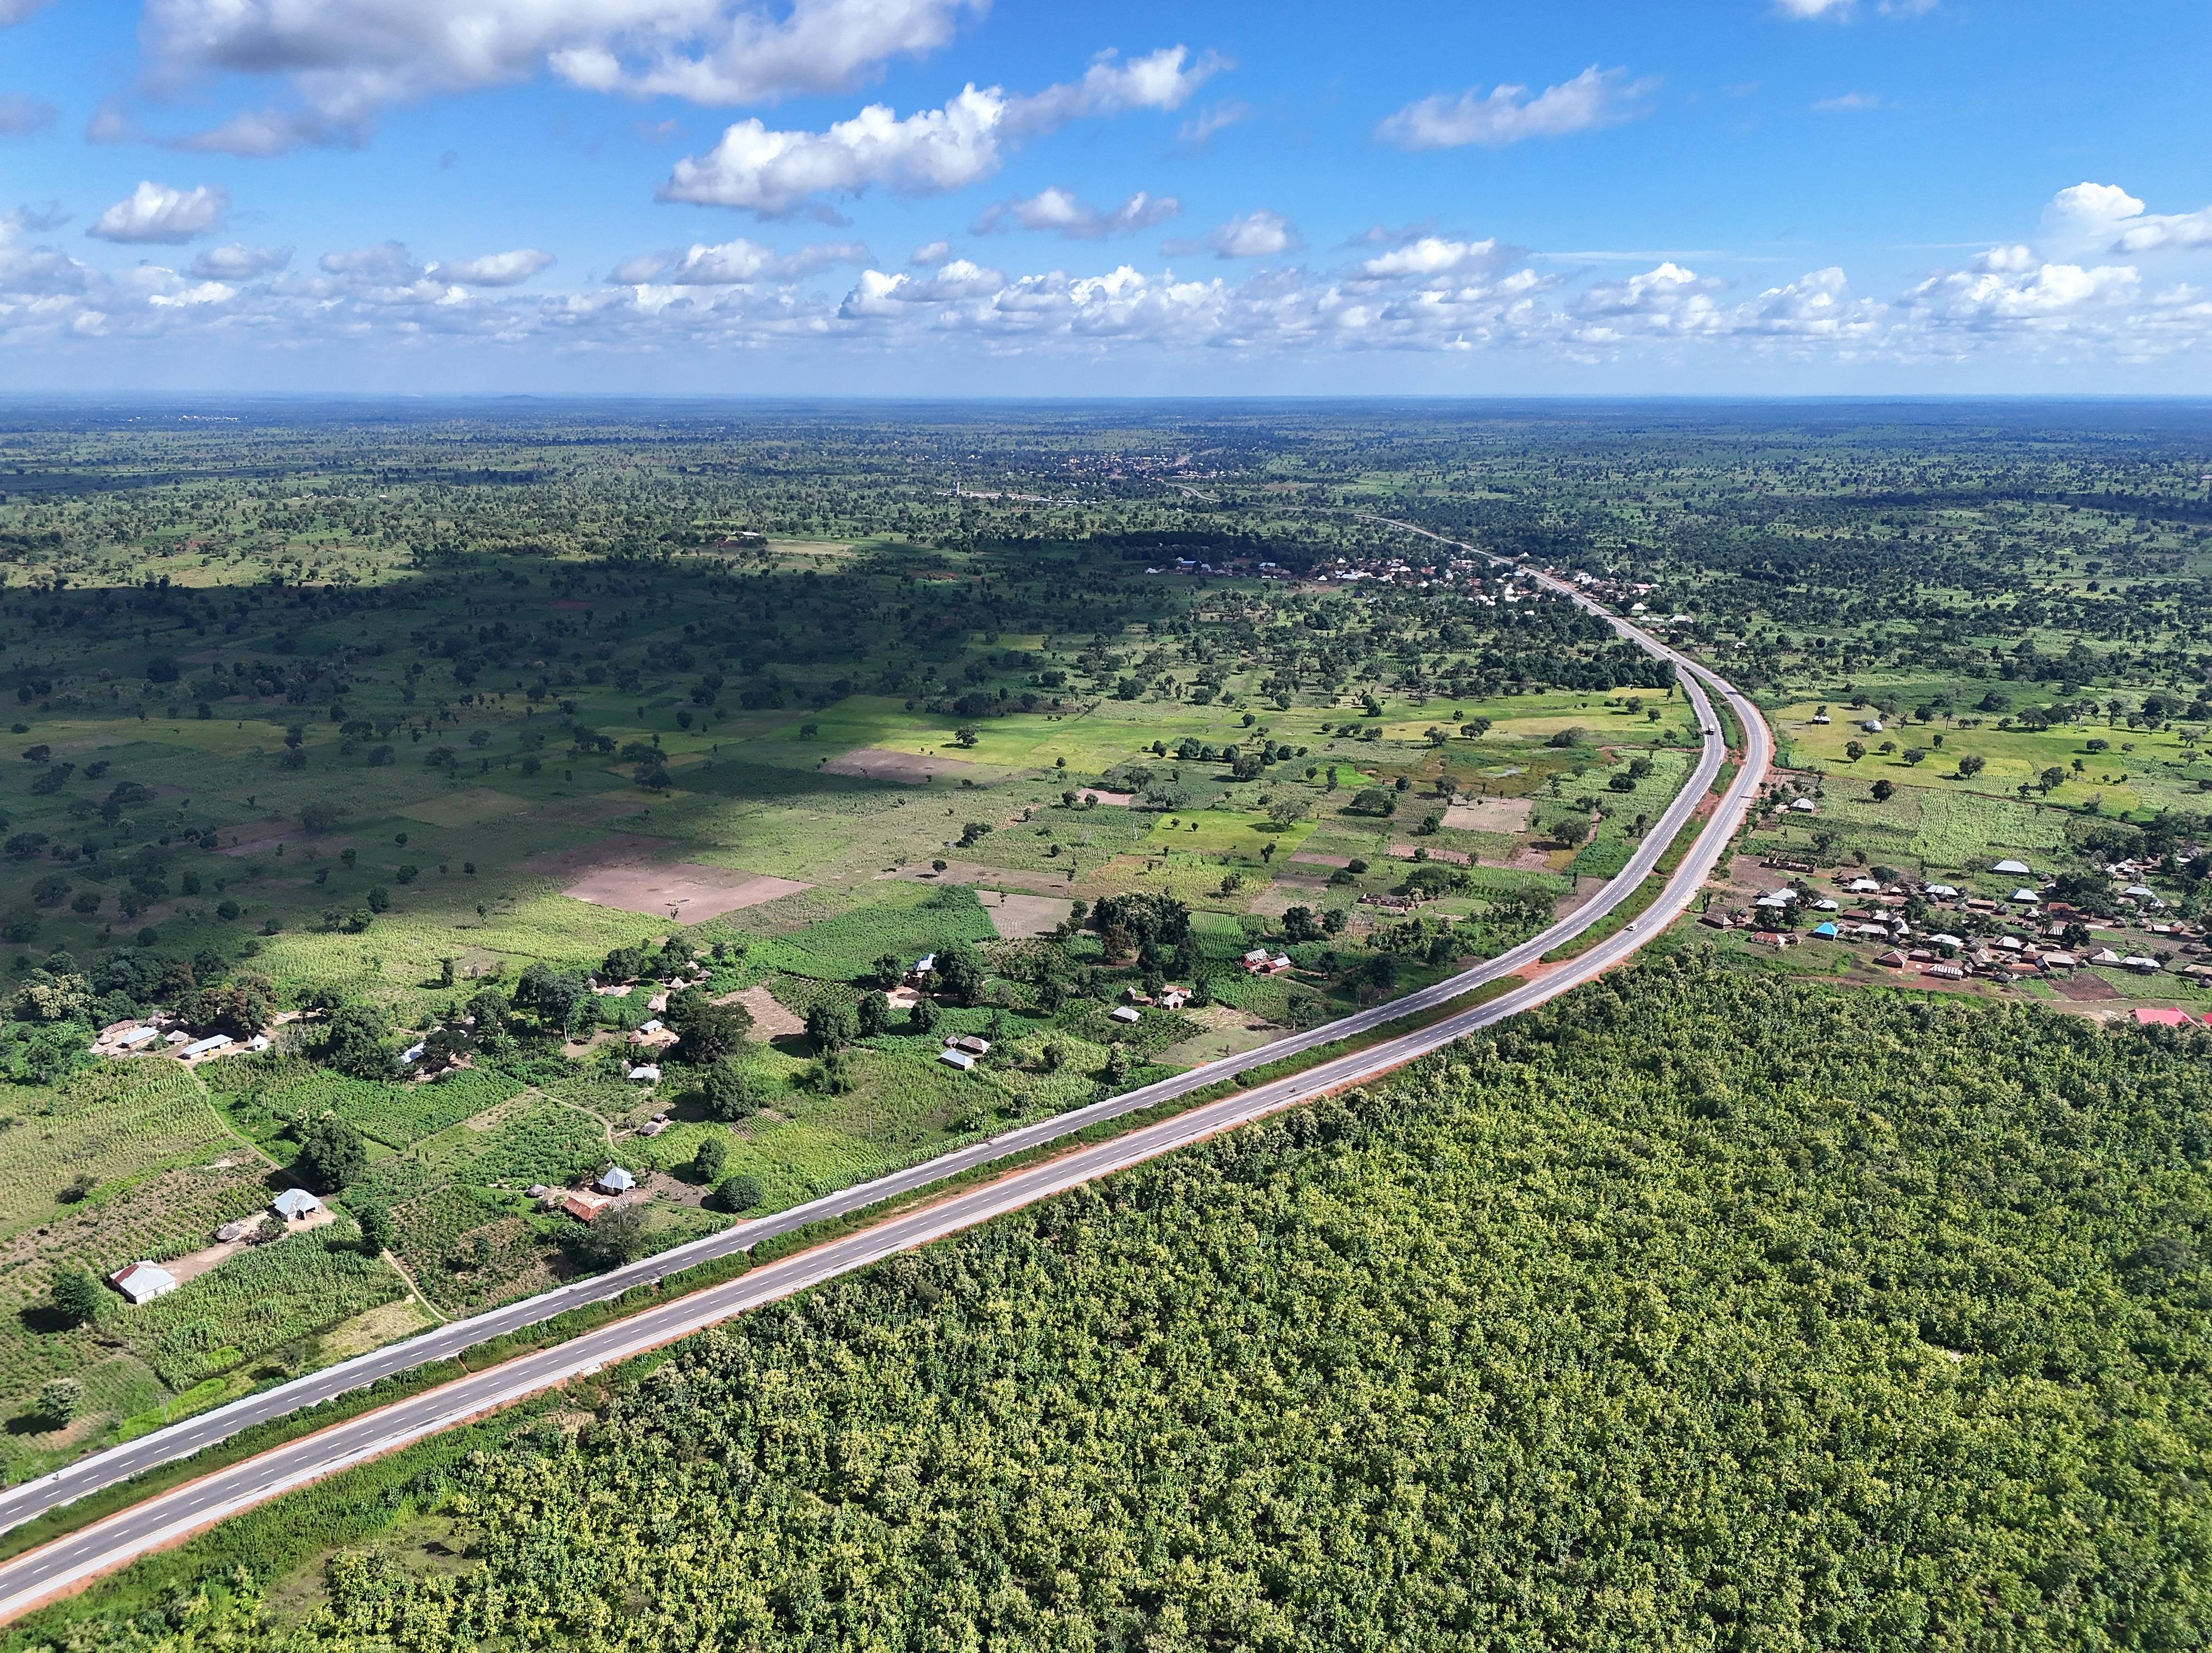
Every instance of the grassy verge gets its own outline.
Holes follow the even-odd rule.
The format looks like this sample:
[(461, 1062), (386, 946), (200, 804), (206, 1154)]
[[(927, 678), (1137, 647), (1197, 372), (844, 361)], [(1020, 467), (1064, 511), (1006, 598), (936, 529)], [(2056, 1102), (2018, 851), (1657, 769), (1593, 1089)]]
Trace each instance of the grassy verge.
[(1725, 747), (1731, 751), (1743, 751), (1747, 733), (1725, 697), (1709, 689), (1708, 694)]
[(1668, 878), (1658, 872), (1647, 876), (1627, 898), (1610, 911), (1603, 919), (1575, 938), (1543, 955), (1543, 962), (1553, 963), (1572, 959), (1615, 935), (1650, 908), (1665, 889)]
[(1707, 823), (1692, 816), (1676, 833), (1655, 864), (1654, 869), (1628, 896), (1589, 929), (1543, 955), (1543, 963), (1556, 963), (1576, 957), (1618, 933), (1651, 907), (1706, 829)]

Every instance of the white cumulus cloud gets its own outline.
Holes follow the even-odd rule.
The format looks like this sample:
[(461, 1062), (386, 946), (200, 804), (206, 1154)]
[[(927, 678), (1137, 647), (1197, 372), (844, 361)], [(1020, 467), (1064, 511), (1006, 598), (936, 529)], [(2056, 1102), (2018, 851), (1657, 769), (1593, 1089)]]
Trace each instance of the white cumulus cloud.
[(125, 243), (183, 243), (217, 229), (230, 204), (228, 193), (219, 186), (200, 185), (187, 191), (148, 180), (141, 182), (131, 195), (106, 209), (86, 233), (96, 238)]
[(1485, 94), (1479, 87), (1457, 94), (1437, 94), (1410, 104), (1381, 122), (1376, 135), (1384, 141), (1409, 150), (1477, 146), (1498, 147), (1536, 137), (1553, 137), (1615, 125), (1650, 113), (1649, 98), (1658, 84), (1656, 78), (1631, 79), (1626, 68), (1601, 70), (1594, 64), (1575, 77), (1531, 96), (1526, 85), (1498, 85)]
[(857, 242), (817, 243), (787, 255), (742, 237), (718, 245), (695, 244), (683, 252), (671, 251), (635, 256), (618, 264), (609, 279), (622, 285), (720, 286), (792, 281), (830, 266), (867, 262), (870, 255), (866, 246)]
[(1424, 234), (1388, 252), (1360, 261), (1357, 273), (1370, 281), (1409, 278), (1427, 280), (1471, 274), (1487, 274), (1506, 260), (1522, 256), (1521, 249), (1510, 247), (1494, 238), (1474, 240), (1462, 240)]
[(2167, 215), (2148, 213), (2146, 203), (2116, 185), (2086, 182), (2062, 190), (2053, 198), (2046, 216), (2061, 242), (2089, 246), (2099, 251), (2136, 255), (2212, 247), (2212, 206), (2194, 213)]
[(555, 255), (537, 248), (523, 248), (462, 260), (443, 261), (429, 264), (426, 274), (438, 280), (478, 287), (505, 287), (521, 284), (555, 263)]
[(1209, 252), (1224, 259), (1273, 257), (1301, 250), (1304, 244), (1294, 224), (1284, 216), (1267, 209), (1259, 209), (1235, 216), (1198, 240), (1170, 241), (1165, 249), (1171, 253)]
[(193, 260), (190, 273), (201, 279), (234, 283), (244, 282), (287, 268), (293, 254), (290, 247), (254, 246), (235, 242), (201, 251)]
[(1176, 46), (1131, 61), (1100, 60), (1080, 79), (1024, 96), (970, 84), (941, 107), (901, 117), (887, 105), (873, 104), (821, 131), (770, 129), (757, 117), (730, 125), (707, 155), (681, 159), (657, 193), (662, 200), (739, 208), (765, 217), (786, 215), (816, 196), (858, 194), (873, 186), (910, 194), (950, 191), (998, 173), (1010, 148), (1078, 119), (1141, 108), (1175, 109), (1221, 66), (1211, 55), (1192, 62), (1188, 49)]
[(1068, 191), (1052, 185), (1032, 197), (997, 203), (982, 211), (971, 226), (971, 233), (988, 234), (1011, 228), (1053, 233), (1073, 240), (1097, 240), (1152, 228), (1180, 215), (1181, 205), (1175, 197), (1154, 197), (1139, 191), (1111, 210), (1103, 210), (1080, 200)]
[(550, 74), (581, 88), (641, 96), (672, 95), (709, 105), (769, 101), (791, 94), (842, 90), (896, 58), (925, 54), (949, 42), (962, 21), (982, 9), (983, 0), (792, 0), (787, 8), (725, 0), (148, 0), (141, 30), (158, 87), (233, 75), (279, 80), (289, 86), (298, 106), (248, 111), (187, 142), (239, 154), (271, 154), (303, 144), (357, 142), (379, 109), (428, 96), (514, 83)]

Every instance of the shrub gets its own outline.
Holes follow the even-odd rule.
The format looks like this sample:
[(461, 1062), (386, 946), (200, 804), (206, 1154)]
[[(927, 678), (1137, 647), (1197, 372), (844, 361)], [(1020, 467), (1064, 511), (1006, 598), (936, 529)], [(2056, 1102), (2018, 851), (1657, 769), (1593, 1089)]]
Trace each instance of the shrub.
[(758, 1206), (765, 1194), (761, 1180), (757, 1176), (741, 1173), (725, 1178), (715, 1189), (715, 1202), (723, 1212), (739, 1214)]

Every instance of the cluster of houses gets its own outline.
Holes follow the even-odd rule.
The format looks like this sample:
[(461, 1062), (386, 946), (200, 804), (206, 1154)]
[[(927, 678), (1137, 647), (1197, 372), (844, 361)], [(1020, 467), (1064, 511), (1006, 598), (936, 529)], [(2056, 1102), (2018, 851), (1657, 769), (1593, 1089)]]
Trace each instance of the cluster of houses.
[(659, 1018), (674, 994), (705, 982), (709, 978), (706, 965), (696, 963), (665, 978), (617, 981), (594, 971), (590, 979), (592, 992), (599, 996), (624, 1000), (642, 988), (650, 993), (646, 1007), (651, 1015), (627, 1036), (632, 1059), (625, 1070), (628, 1079), (646, 1084), (659, 1083), (663, 1070), (656, 1057), (680, 1037)]
[(532, 1184), (526, 1195), (548, 1207), (556, 1206), (580, 1222), (590, 1223), (619, 1203), (623, 1196), (633, 1191), (638, 1184), (634, 1174), (620, 1164), (611, 1163), (594, 1176), (591, 1183), (582, 1188), (556, 1188), (543, 1184)]
[(980, 1060), (988, 1054), (992, 1048), (990, 1042), (978, 1036), (954, 1034), (947, 1036), (937, 1059), (943, 1064), (963, 1072), (972, 1070)]
[(1264, 946), (1249, 950), (1243, 954), (1240, 962), (1246, 973), (1256, 976), (1269, 976), (1288, 973), (1293, 967), (1293, 961), (1286, 955), (1274, 952)]
[[(280, 1226), (271, 1226), (261, 1213), (226, 1222), (214, 1232), (218, 1244), (256, 1245), (290, 1232), (295, 1226), (313, 1226), (325, 1209), (322, 1201), (308, 1190), (295, 1188), (280, 1192), (270, 1203), (266, 1214), (275, 1216)], [(150, 1261), (139, 1259), (108, 1274), (108, 1281), (130, 1304), (141, 1304), (176, 1291), (180, 1283), (173, 1273)]]
[[(1869, 876), (1837, 876), (1838, 887), (1855, 905), (1786, 887), (1760, 893), (1748, 909), (1706, 913), (1699, 921), (1714, 928), (1748, 928), (1752, 945), (1784, 948), (1798, 943), (1792, 923), (1801, 907), (1814, 920), (1806, 931), (1809, 939), (1883, 945), (1875, 963), (1939, 980), (1963, 981), (1971, 976), (2001, 981), (2069, 974), (2084, 966), (2118, 968), (2148, 975), (2168, 969), (2168, 958), (2102, 944), (2087, 950), (2061, 945), (2072, 925), (2094, 933), (2110, 928), (2067, 902), (2050, 898), (2027, 863), (2006, 858), (1988, 869), (2000, 878), (2021, 880), (2003, 900), (1968, 895), (1945, 883), (1885, 884)], [(1960, 936), (1934, 922), (1915, 927), (1900, 910), (1916, 896), (1925, 904), (2008, 923), (2016, 927), (1995, 935)], [(2196, 926), (2147, 920), (2143, 927), (2153, 936), (2175, 939), (2182, 954), (2199, 956), (2175, 973), (2212, 983), (2212, 949), (2198, 939)], [(2135, 883), (2120, 897), (2148, 915), (2164, 904), (2149, 887)], [(1807, 873), (1808, 865), (1772, 858), (1768, 866)], [(2139, 875), (2141, 868), (2127, 866), (2111, 868), (2116, 876)]]
[(263, 1051), (270, 1048), (272, 1042), (267, 1034), (258, 1032), (245, 1039), (236, 1039), (227, 1034), (200, 1036), (168, 1018), (157, 1016), (143, 1021), (126, 1020), (109, 1024), (98, 1031), (91, 1046), (92, 1054), (110, 1058), (164, 1054), (191, 1066), (210, 1059)]

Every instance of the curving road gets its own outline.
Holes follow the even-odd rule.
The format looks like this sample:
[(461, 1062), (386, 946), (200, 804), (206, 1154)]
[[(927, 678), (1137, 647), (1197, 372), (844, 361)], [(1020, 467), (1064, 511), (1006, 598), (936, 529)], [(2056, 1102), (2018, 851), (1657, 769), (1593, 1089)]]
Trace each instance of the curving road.
[[(1527, 943), (1420, 991), (1257, 1048), (1012, 1131), (857, 1186), (289, 1381), (0, 1493), (0, 1530), (209, 1446), (241, 1431), (551, 1317), (825, 1218), (842, 1216), (1209, 1086), (1243, 1071), (1363, 1033), (1536, 966), (1543, 955), (1595, 927), (1636, 891), (1709, 793), (1726, 753), (1710, 695), (1726, 699), (1747, 740), (1741, 769), (1657, 900), (1641, 916), (1581, 955), (1480, 1006), (1282, 1079), (1253, 1086), (1104, 1142), (1077, 1148), (590, 1332), (337, 1424), (160, 1493), (0, 1565), (0, 1624), (240, 1510), (501, 1407), (843, 1274), (1322, 1094), (1368, 1079), (1556, 996), (1626, 960), (1686, 909), (1726, 848), (1771, 758), (1771, 737), (1754, 707), (1714, 673), (1547, 576), (1533, 576), (1607, 619), (1623, 636), (1675, 665), (1704, 736), (1696, 769), (1620, 873), (1584, 905)], [(1488, 555), (1408, 523), (1374, 519), (1479, 555)]]

